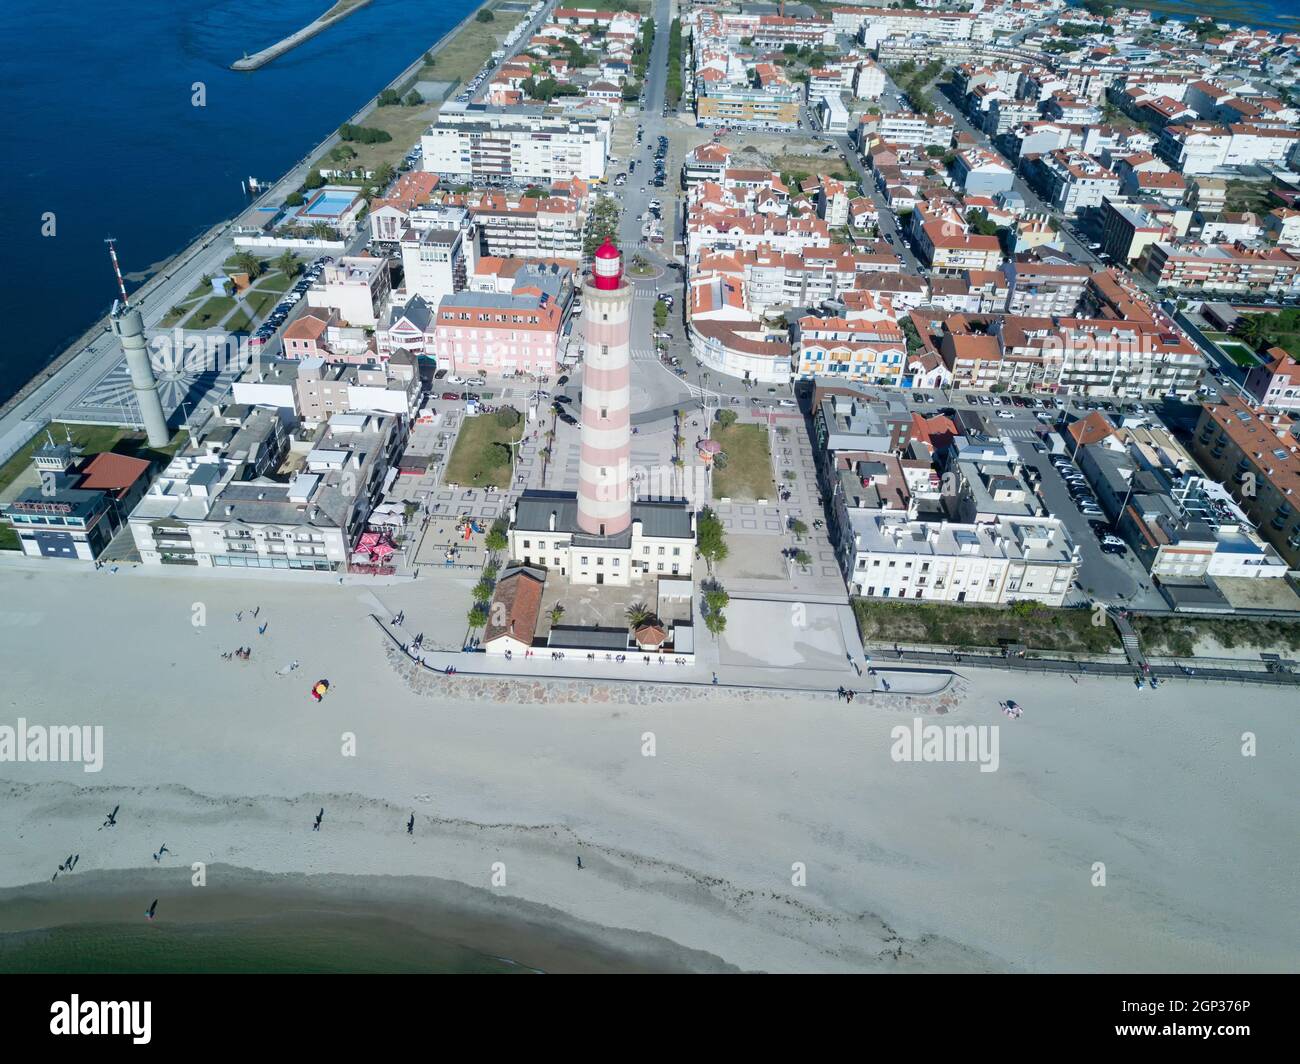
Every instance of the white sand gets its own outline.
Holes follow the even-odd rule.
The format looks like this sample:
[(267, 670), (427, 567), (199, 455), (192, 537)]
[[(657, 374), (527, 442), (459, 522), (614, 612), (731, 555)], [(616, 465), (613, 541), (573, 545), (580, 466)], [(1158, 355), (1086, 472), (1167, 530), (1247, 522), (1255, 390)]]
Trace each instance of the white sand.
[[(75, 572), (52, 564), (38, 574), (0, 572), (0, 722), (104, 724), (107, 761), (97, 776), (70, 765), (0, 764), (0, 887), (45, 882), (68, 852), (81, 852), (79, 871), (155, 868), (149, 854), (166, 841), (179, 879), (194, 859), (275, 872), (432, 876), (490, 889), (493, 862), (504, 862), (508, 881), (497, 892), (602, 926), (654, 933), (748, 970), (1293, 970), (1297, 963), (1294, 696), (1253, 688), (1170, 684), (1140, 693), (1123, 681), (1032, 679), (974, 672), (966, 706), (943, 723), (1001, 724), (1000, 771), (981, 774), (973, 764), (894, 764), (888, 729), (909, 719), (859, 703), (723, 700), (672, 707), (459, 704), (415, 696), (388, 666), (366, 590), (323, 585)], [(465, 600), (427, 582), (375, 591), (390, 608), (406, 607), (409, 628), (456, 630)], [(218, 653), (243, 643), (255, 647), (250, 664), (222, 662)], [(327, 675), (335, 687), (320, 706), (307, 697), (308, 684)], [(1000, 716), (995, 702), (1010, 695), (1026, 708), (1018, 722)], [(232, 614), (260, 603), (267, 635)], [(1240, 756), (1242, 731), (1258, 734), (1258, 757)], [(106, 810), (122, 803), (117, 829), (96, 831)], [(357, 734), (358, 756), (340, 756), (342, 733)], [(1090, 886), (1093, 862), (1106, 863), (1107, 886)], [(791, 886), (792, 863), (807, 864), (807, 886)], [(657, 757), (641, 756), (643, 732), (655, 732)], [(204, 602), (207, 627), (191, 627), (191, 606)], [(327, 809), (322, 833), (309, 830), (320, 805)], [(303, 666), (288, 678), (276, 671), (295, 657)], [(410, 811), (419, 819), (414, 839), (403, 830)]]

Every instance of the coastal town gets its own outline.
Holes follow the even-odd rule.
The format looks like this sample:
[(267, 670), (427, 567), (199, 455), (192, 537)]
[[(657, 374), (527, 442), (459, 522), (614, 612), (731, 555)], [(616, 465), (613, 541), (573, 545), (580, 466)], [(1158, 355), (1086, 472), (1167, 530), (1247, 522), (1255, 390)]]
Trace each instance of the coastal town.
[[(791, 713), (873, 710), (906, 719), (979, 711), (1017, 735), (1069, 699), (1122, 719), (1107, 735), (1138, 735), (1134, 712), (1187, 707), (1200, 723), (1225, 706), (1293, 704), (1300, 679), (1300, 34), (1086, 0), (872, 0), (621, 0), (574, 8), (552, 0), (487, 0), (279, 181), (249, 180), (248, 206), (132, 291), (117, 264), (125, 232), (104, 253), (112, 315), (0, 411), (0, 574), (31, 611), (72, 610), (71, 572), (122, 611), (123, 639), (165, 602), (181, 635), (161, 657), (195, 666), (241, 720), (250, 676), (311, 711), (331, 713), (369, 686), (413, 716), (461, 699), (478, 711), (650, 707), (700, 717), (734, 702), (799, 748)], [(797, 943), (764, 917), (735, 960), (742, 967), (855, 970), (887, 962), (988, 971), (1009, 955), (997, 934), (918, 945), (929, 929), (819, 927)], [(444, 857), (458, 880), (484, 824), (515, 824), (516, 811), (495, 796), (458, 820)], [(240, 845), (250, 867), (276, 867), (278, 810)], [(308, 866), (333, 873), (358, 864), (377, 810), (358, 805), (346, 858)], [(605, 830), (607, 851), (562, 839), (564, 866), (618, 859), (616, 833)], [(612, 886), (582, 918), (651, 933), (622, 914)], [(1081, 932), (1069, 969), (1106, 969)], [(566, 889), (558, 871), (528, 899), (557, 906)], [(340, 803), (312, 799), (315, 832), (329, 831)], [(725, 929), (687, 943), (732, 959)], [(536, 717), (516, 717), (520, 733), (552, 756)], [(202, 803), (179, 795), (167, 814), (198, 823)], [(674, 941), (675, 900), (651, 909)], [(1170, 944), (1167, 965), (1197, 964)], [(424, 873), (394, 856), (391, 875)], [(354, 790), (341, 774), (321, 794)], [(145, 800), (134, 779), (122, 804)]]

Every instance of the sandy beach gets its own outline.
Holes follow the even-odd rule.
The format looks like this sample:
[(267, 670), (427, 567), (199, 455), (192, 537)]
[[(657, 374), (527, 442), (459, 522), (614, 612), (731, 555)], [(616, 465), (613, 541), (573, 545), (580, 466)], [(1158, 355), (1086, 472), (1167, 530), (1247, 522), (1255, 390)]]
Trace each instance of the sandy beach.
[[(442, 920), (443, 938), (545, 970), (984, 971), (1293, 971), (1300, 956), (1295, 920), (1297, 707), (1283, 695), (1251, 688), (1170, 684), (1138, 694), (1129, 683), (969, 673), (958, 711), (933, 721), (999, 726), (1000, 762), (993, 773), (971, 764), (892, 761), (890, 729), (913, 719), (886, 698), (797, 702), (729, 695), (677, 705), (495, 704), (415, 694), (392, 667), (371, 611), (405, 608), (409, 623), (450, 640), (468, 597), (425, 582), (385, 588), (64, 570), (53, 564), (38, 572), (0, 571), (0, 723), (103, 725), (103, 771), (87, 774), (79, 764), (0, 763), (0, 932), (140, 916), (152, 897), (163, 897), (156, 925), (223, 919), (276, 906), (309, 908), (325, 897), (418, 926)], [(1009, 722), (996, 705), (1012, 696), (1025, 716)], [(74, 872), (49, 880), (69, 852), (82, 855)], [(307, 688), (322, 676), (333, 686), (319, 705)], [(248, 663), (220, 658), (240, 644), (254, 647)], [(205, 863), (207, 887), (190, 886), (193, 862)], [(1241, 755), (1244, 732), (1256, 735), (1256, 756)], [(115, 828), (99, 827), (114, 805), (122, 806)], [(643, 756), (644, 733), (654, 733), (655, 757)]]

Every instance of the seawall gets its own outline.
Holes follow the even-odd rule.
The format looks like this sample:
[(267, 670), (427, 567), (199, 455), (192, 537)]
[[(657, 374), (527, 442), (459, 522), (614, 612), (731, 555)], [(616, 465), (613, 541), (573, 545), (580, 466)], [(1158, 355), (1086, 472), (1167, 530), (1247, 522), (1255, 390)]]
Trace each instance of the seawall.
[(231, 70), (246, 71), (256, 70), (322, 32), (331, 26), (371, 3), (371, 0), (356, 0), (348, 7), (332, 14), (326, 13), (301, 29), (270, 46), (249, 56), (245, 56), (231, 64)]

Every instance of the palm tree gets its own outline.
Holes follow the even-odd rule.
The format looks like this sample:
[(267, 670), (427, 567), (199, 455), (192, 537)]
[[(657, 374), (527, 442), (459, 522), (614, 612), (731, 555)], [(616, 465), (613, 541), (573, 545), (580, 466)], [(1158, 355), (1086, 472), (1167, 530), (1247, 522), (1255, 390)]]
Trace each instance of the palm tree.
[(635, 630), (653, 618), (653, 612), (645, 603), (634, 603), (625, 609), (625, 615), (630, 626)]
[(300, 265), (299, 261), (292, 251), (286, 250), (274, 261), (274, 266), (287, 277), (291, 279), (296, 276), (300, 269)]
[(250, 279), (255, 279), (262, 273), (262, 264), (256, 255), (244, 250), (235, 255), (231, 260), (236, 270), (247, 274)]
[(321, 221), (316, 221), (310, 227), (310, 232), (312, 237), (319, 240), (330, 240), (336, 237), (335, 231), (328, 223)]

